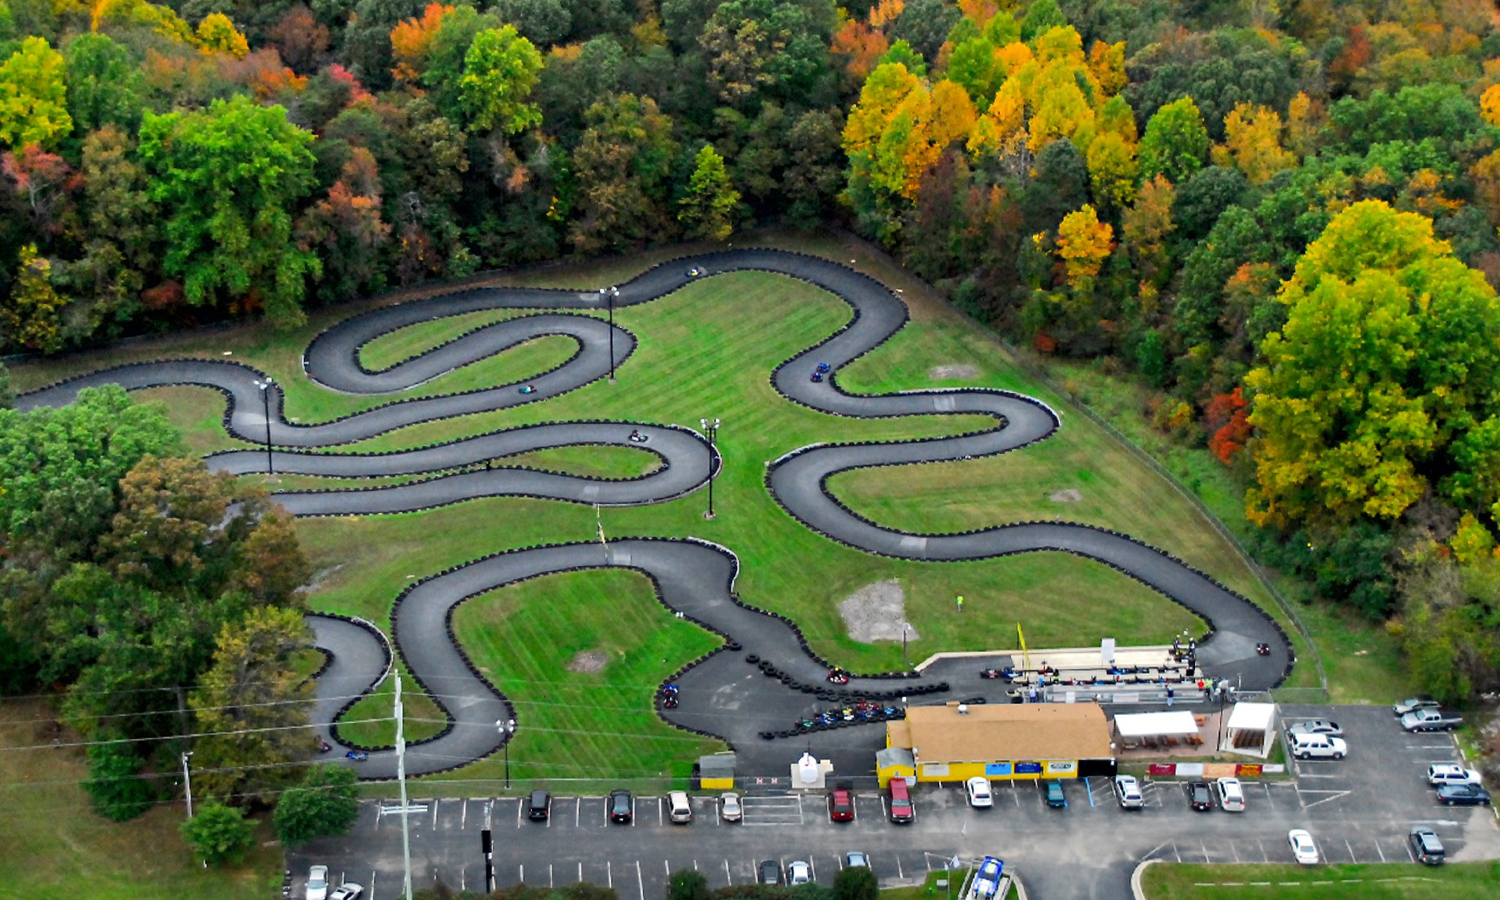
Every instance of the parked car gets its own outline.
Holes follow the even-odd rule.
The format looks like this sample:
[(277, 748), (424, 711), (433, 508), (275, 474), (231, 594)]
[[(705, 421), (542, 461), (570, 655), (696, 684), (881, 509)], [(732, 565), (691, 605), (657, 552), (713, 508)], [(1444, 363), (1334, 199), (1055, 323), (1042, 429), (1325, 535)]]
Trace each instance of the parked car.
[(550, 793), (544, 790), (535, 790), (530, 795), (528, 801), (528, 818), (533, 821), (544, 821), (548, 819), (550, 808)]
[(1421, 696), (1407, 699), (1392, 705), (1392, 711), (1395, 716), (1399, 717), (1419, 709), (1439, 707), (1439, 702), (1429, 697)]
[(616, 789), (611, 792), (608, 799), (608, 809), (611, 822), (622, 824), (628, 824), (632, 822), (633, 816), (633, 798), (630, 792), (624, 789)]
[(1003, 862), (997, 858), (987, 856), (983, 860), (974, 875), (968, 900), (991, 900), (998, 891), (1003, 869)]
[(966, 780), (966, 792), (969, 805), (974, 808), (989, 808), (993, 806), (993, 796), (990, 782), (987, 778), (976, 776)]
[(1231, 777), (1220, 777), (1215, 783), (1215, 788), (1220, 808), (1227, 812), (1242, 812), (1245, 807), (1245, 796), (1241, 784), (1237, 778)]
[(858, 851), (850, 851), (845, 854), (845, 868), (852, 868), (861, 867), (870, 868), (869, 858), (864, 852)]
[(1437, 791), (1438, 800), (1449, 806), (1460, 805), (1491, 805), (1491, 794), (1480, 786), (1469, 784), (1450, 784), (1438, 786)]
[(765, 860), (758, 865), (757, 875), (759, 883), (770, 885), (784, 885), (784, 877), (780, 863), (775, 860)]
[(1320, 862), (1319, 854), (1311, 834), (1307, 831), (1302, 829), (1293, 829), (1288, 832), (1289, 843), (1297, 863), (1304, 865), (1314, 865)]
[(691, 802), (686, 792), (678, 790), (669, 792), (668, 797), (669, 817), (671, 822), (675, 824), (690, 824), (693, 817)]
[(1429, 783), (1434, 786), (1445, 784), (1481, 784), (1481, 776), (1477, 771), (1454, 764), (1445, 764), (1435, 763), (1428, 766), (1427, 775)]
[(1420, 862), (1427, 865), (1442, 865), (1445, 861), (1445, 850), (1440, 839), (1434, 830), (1427, 826), (1419, 825), (1411, 827), (1409, 832), (1408, 841), (1414, 857)]
[(914, 808), (909, 789), (904, 779), (900, 778), (893, 778), (889, 784), (889, 818), (894, 823), (903, 824), (912, 822), (915, 817)]
[(1442, 730), (1450, 730), (1462, 724), (1463, 720), (1460, 716), (1449, 714), (1440, 709), (1433, 707), (1426, 707), (1407, 713), (1401, 717), (1401, 725), (1407, 732), (1426, 732)]
[(836, 822), (848, 822), (853, 821), (855, 814), (853, 798), (851, 789), (846, 785), (838, 785), (828, 794), (828, 804), (830, 820)]
[(1341, 759), (1347, 755), (1347, 744), (1343, 739), (1324, 735), (1294, 735), (1291, 744), (1292, 755), (1298, 759), (1322, 758)]
[(1338, 737), (1343, 737), (1343, 731), (1337, 723), (1324, 719), (1313, 719), (1290, 724), (1287, 728), (1288, 734), (1320, 734)]
[(329, 900), (359, 900), (363, 896), (364, 888), (359, 884), (350, 882), (347, 882), (334, 889), (329, 896)]
[(1052, 808), (1066, 808), (1068, 804), (1062, 781), (1057, 780), (1050, 780), (1045, 783), (1045, 793), (1047, 805)]
[(1192, 810), (1199, 811), (1207, 811), (1212, 809), (1214, 805), (1213, 795), (1208, 783), (1199, 781), (1187, 783), (1186, 790)]
[(306, 900), (327, 900), (330, 887), (328, 880), (328, 867), (324, 865), (313, 865), (309, 870), (305, 893)]
[(1126, 775), (1118, 775), (1113, 780), (1113, 787), (1119, 806), (1125, 809), (1144, 809), (1144, 798), (1138, 782), (1134, 776)]
[(742, 817), (742, 809), (740, 797), (737, 793), (729, 792), (722, 795), (720, 816), (723, 821), (730, 822), (739, 822)]
[(811, 872), (809, 864), (805, 861), (798, 860), (787, 864), (787, 885), (794, 886), (809, 883), (811, 879)]

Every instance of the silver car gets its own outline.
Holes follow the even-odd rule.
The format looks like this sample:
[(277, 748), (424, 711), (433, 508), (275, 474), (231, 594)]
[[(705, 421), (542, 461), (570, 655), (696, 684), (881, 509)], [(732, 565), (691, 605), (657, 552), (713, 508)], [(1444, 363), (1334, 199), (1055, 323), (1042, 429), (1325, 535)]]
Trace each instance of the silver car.
[(324, 865), (315, 865), (310, 868), (305, 893), (305, 900), (327, 900), (330, 886), (328, 880), (328, 867)]
[(721, 802), (721, 820), (728, 822), (739, 822), (742, 817), (742, 809), (740, 796), (732, 791), (722, 795)]
[(1289, 734), (1295, 735), (1300, 734), (1320, 734), (1335, 737), (1343, 737), (1343, 731), (1337, 723), (1324, 719), (1314, 719), (1305, 721), (1296, 722), (1288, 726), (1287, 730)]
[(811, 882), (811, 872), (809, 863), (800, 860), (791, 862), (787, 865), (787, 882), (790, 887)]
[(1125, 809), (1140, 809), (1144, 807), (1144, 798), (1138, 782), (1134, 776), (1126, 775), (1117, 775), (1113, 780), (1114, 791), (1120, 806)]

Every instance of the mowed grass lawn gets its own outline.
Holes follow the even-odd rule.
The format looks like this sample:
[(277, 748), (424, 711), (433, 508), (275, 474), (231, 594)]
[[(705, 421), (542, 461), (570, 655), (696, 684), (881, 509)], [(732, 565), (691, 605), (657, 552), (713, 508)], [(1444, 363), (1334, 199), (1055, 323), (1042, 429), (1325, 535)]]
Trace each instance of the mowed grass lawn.
[[(486, 499), (413, 515), (305, 520), (298, 527), (320, 572), (311, 606), (388, 621), (392, 599), (411, 581), (491, 553), (543, 543), (596, 540), (601, 523), (607, 536), (702, 537), (733, 549), (743, 565), (737, 591), (747, 602), (792, 616), (819, 652), (855, 671), (900, 667), (899, 644), (863, 645), (847, 639), (837, 603), (871, 581), (898, 578), (906, 592), (908, 616), (922, 636), (910, 648), (914, 660), (939, 650), (1012, 649), (1020, 623), (1030, 646), (1088, 646), (1109, 635), (1125, 643), (1162, 642), (1181, 629), (1202, 627), (1182, 608), (1103, 565), (1065, 554), (1044, 553), (959, 564), (923, 564), (871, 557), (806, 530), (786, 515), (764, 489), (765, 462), (816, 441), (899, 440), (990, 427), (987, 419), (943, 415), (863, 422), (833, 417), (785, 402), (768, 385), (773, 367), (840, 328), (851, 316), (844, 303), (804, 283), (764, 273), (737, 273), (696, 282), (666, 299), (616, 310), (616, 321), (641, 341), (614, 384), (595, 382), (565, 396), (512, 409), (408, 428), (342, 449), (366, 452), (413, 447), (534, 422), (593, 418), (695, 425), (700, 417), (719, 417), (726, 467), (715, 487), (716, 521), (703, 520), (704, 493), (649, 507), (601, 510), (529, 499)], [(656, 602), (647, 581), (628, 572), (581, 572), (543, 578), (472, 600), (454, 618), (468, 653), (517, 702), (523, 722), (511, 755), (512, 768), (540, 778), (566, 778), (574, 762), (602, 780), (674, 772), (711, 744), (660, 723), (651, 711), (651, 688), (685, 661), (712, 647), (714, 638), (676, 620)], [(1057, 516), (1131, 532), (1207, 571), (1266, 605), (1257, 585), (1186, 500), (1079, 416), (1062, 409), (1064, 428), (1040, 446), (988, 460), (855, 473), (838, 478), (834, 488), (859, 512), (894, 527), (954, 529)], [(839, 373), (839, 383), (851, 392), (970, 385), (1008, 387), (1055, 401), (1019, 373), (1000, 351), (900, 272), (864, 258), (860, 264), (907, 293), (914, 320), (896, 339)], [(300, 353), (317, 330), (364, 306), (315, 315), (307, 328), (285, 335), (254, 326), (158, 341), (80, 360), (17, 369), (24, 388), (113, 361), (194, 354), (234, 358), (270, 372), (288, 389), (287, 415), (312, 423), (385, 401), (332, 394), (300, 375)], [(571, 339), (539, 340), (406, 392), (413, 397), (523, 380), (572, 356)], [(195, 450), (245, 445), (222, 434), (223, 398), (206, 388), (159, 389)], [(387, 365), (484, 323), (516, 314), (497, 312), (421, 324), (366, 347), (366, 365)], [(534, 453), (519, 461), (556, 470), (625, 477), (646, 471), (654, 458), (636, 451), (575, 448)], [(622, 281), (670, 251), (576, 269), (550, 269), (515, 279), (516, 283), (579, 287)], [(592, 675), (567, 670), (576, 652), (590, 648), (610, 654), (605, 671)], [(972, 365), (974, 378), (934, 382), (928, 371), (938, 365)], [(457, 771), (454, 779), (495, 777), (499, 757)], [(351, 718), (386, 716), (389, 700), (377, 697), (354, 708)], [(855, 254), (832, 239), (816, 239), (813, 247), (837, 259)], [(289, 479), (270, 487), (341, 486), (339, 480)], [(373, 743), (389, 735), (388, 722), (359, 727)], [(1051, 501), (1050, 494), (1069, 487), (1080, 491), (1076, 503)], [(413, 697), (407, 708), (416, 721), (434, 714)], [(411, 721), (408, 734), (418, 736), (435, 723)], [(957, 593), (967, 597), (961, 620), (953, 606)], [(808, 238), (783, 243), (808, 250)]]
[(1420, 867), (1410, 864), (1360, 864), (1301, 867), (1294, 864), (1267, 865), (1263, 864), (1219, 865), (1153, 864), (1143, 874), (1143, 887), (1149, 900), (1281, 900), (1285, 898), (1316, 898), (1322, 900), (1491, 900), (1500, 894), (1500, 861), (1451, 863), (1438, 867)]
[[(82, 748), (6, 750), (0, 776), (0, 898), (20, 900), (197, 900), (265, 900), (280, 893), (280, 847), (265, 846), (275, 835), (264, 821), (256, 831), (257, 842), (242, 866), (203, 869), (177, 835), (185, 813), (181, 804), (163, 804), (123, 826), (94, 815), (79, 782), (88, 776)], [(51, 744), (45, 725), (53, 716), (48, 704), (37, 700), (0, 701), (0, 745), (8, 748)], [(64, 741), (78, 741), (78, 736), (65, 732)]]

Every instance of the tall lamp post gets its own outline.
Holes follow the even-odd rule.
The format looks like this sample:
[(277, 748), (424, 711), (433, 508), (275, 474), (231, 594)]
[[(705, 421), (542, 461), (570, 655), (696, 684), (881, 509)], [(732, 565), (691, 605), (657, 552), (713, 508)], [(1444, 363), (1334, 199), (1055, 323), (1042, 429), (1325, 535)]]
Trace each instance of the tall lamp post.
[(614, 305), (619, 296), (619, 290), (617, 286), (611, 286), (608, 291), (609, 330), (610, 382), (615, 382), (615, 361), (614, 328), (613, 317)]
[(271, 422), (269, 412), (269, 398), (270, 390), (274, 385), (274, 381), (268, 377), (263, 381), (254, 381), (255, 386), (261, 391), (263, 399), (263, 408), (265, 419), (265, 440), (268, 470), (269, 474), (274, 476), (274, 466), (272, 453), (271, 432)]
[(497, 720), (496, 724), (502, 736), (504, 743), (505, 786), (508, 791), (511, 785), (511, 779), (509, 757), (509, 748), (510, 738), (514, 734), (517, 722), (513, 717), (507, 720)]
[(708, 508), (704, 518), (711, 520), (715, 518), (713, 497), (714, 479), (714, 458), (717, 453), (716, 444), (717, 435), (721, 420), (716, 418), (710, 420), (706, 419), (699, 420), (710, 446), (710, 455), (708, 463)]
[(191, 780), (189, 766), (189, 758), (193, 755), (193, 751), (181, 752), (181, 759), (185, 784), (187, 815), (188, 819), (193, 819), (193, 812), (191, 788)]

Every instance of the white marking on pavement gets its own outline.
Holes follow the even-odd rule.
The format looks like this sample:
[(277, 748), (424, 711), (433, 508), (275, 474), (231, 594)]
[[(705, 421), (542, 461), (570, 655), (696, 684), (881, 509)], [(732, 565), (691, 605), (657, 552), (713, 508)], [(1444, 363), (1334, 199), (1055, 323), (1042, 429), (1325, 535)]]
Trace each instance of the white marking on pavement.
[(724, 860), (724, 865), (726, 876), (726, 885), (732, 885), (732, 876), (729, 861), (726, 857)]
[[(438, 808), (442, 798), (434, 798), (432, 806), (433, 817), (431, 829), (436, 830), (438, 815)], [(519, 811), (519, 805), (518, 807), (518, 813)]]
[(898, 878), (904, 878), (904, 873), (901, 866), (899, 854), (896, 854), (896, 861), (898, 869)]
[(640, 896), (640, 900), (645, 900), (643, 877), (639, 860), (637, 862), (638, 886)]
[(1348, 840), (1349, 839), (1345, 839), (1346, 847), (1350, 853), (1351, 861), (1357, 863), (1358, 860), (1353, 851), (1352, 846)]
[(809, 857), (809, 864), (811, 877), (812, 881), (817, 881), (815, 857), (811, 855)]
[(469, 801), (466, 799), (463, 804), (461, 819), (461, 830), (466, 829), (467, 809)]
[(1383, 850), (1381, 847), (1378, 838), (1375, 842), (1376, 849), (1382, 863), (1387, 862), (1386, 857), (1384, 855)]
[[(606, 862), (607, 880), (607, 886), (613, 889), (612, 874), (612, 867), (611, 862), (607, 860)], [(582, 867), (580, 863), (580, 873)], [(580, 882), (582, 878), (580, 874)]]
[(382, 803), (381, 805), (377, 806), (377, 814), (374, 826), (374, 830), (378, 830), (384, 807)]
[(1206, 847), (1206, 843), (1200, 840), (1200, 845), (1202, 849), (1205, 859), (1205, 863), (1209, 863), (1212, 861)]
[(516, 809), (516, 827), (520, 828), (522, 824), (522, 807), (523, 805), (518, 798)]
[(524, 870), (524, 863), (518, 864), (519, 878), (519, 882), (523, 884), (525, 883)]
[(548, 882), (549, 880), (549, 889), (554, 888), (554, 883), (553, 864), (549, 862), (548, 866), (549, 874)]
[(1303, 802), (1303, 808), (1305, 809), (1349, 795), (1353, 791), (1309, 791), (1305, 793), (1325, 793), (1331, 795), (1311, 802)]

